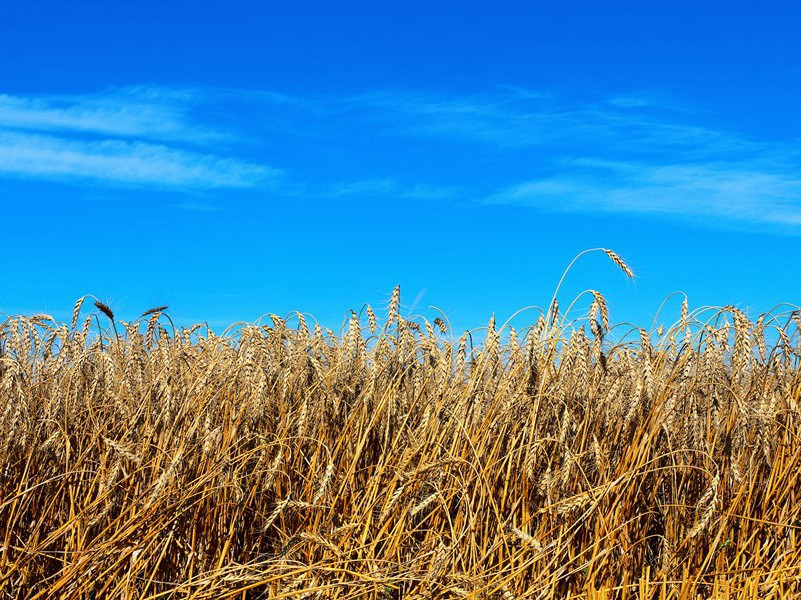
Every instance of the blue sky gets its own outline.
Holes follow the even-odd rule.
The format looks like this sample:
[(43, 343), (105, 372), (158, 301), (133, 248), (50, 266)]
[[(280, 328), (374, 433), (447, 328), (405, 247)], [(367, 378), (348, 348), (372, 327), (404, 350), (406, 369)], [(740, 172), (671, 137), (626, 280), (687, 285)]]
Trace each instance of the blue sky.
[[(613, 247), (631, 263), (639, 278), (629, 283), (602, 255), (586, 256), (566, 280), (559, 299), (564, 307), (585, 288), (599, 289), (609, 299), (613, 319), (647, 325), (663, 299), (676, 290), (687, 292), (691, 306), (734, 304), (758, 313), (780, 302), (800, 303), (801, 287), (796, 265), (801, 247), (801, 14), (787, 2), (402, 2), (144, 2), (130, 3), (13, 1), (0, 4), (0, 194), (6, 251), (0, 310), (11, 313), (47, 312), (66, 320), (76, 298), (90, 292), (108, 302), (125, 320), (161, 303), (182, 323), (206, 320), (217, 327), (269, 313), (309, 312), (334, 329), (365, 301), (382, 308), (395, 284), (401, 284), (406, 310), (434, 316), (429, 305), (444, 310), (456, 328), (481, 326), (493, 312), (502, 320), (527, 305), (546, 305), (565, 266), (583, 248)], [(680, 299), (667, 306), (664, 323), (673, 322)], [(523, 314), (514, 323), (523, 327), (536, 317)]]

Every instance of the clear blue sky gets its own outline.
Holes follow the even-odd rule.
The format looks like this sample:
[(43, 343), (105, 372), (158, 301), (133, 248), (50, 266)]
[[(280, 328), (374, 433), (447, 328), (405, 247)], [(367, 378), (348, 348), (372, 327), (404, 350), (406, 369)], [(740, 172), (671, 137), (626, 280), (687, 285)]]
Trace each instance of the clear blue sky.
[[(46, 311), (65, 320), (79, 295), (95, 293), (128, 320), (154, 305), (167, 304), (181, 323), (207, 320), (216, 326), (269, 313), (310, 312), (332, 328), (365, 302), (384, 307), (395, 284), (401, 284), (407, 310), (428, 313), (429, 304), (442, 308), (458, 328), (483, 325), (494, 311), (501, 320), (529, 304), (546, 305), (564, 267), (583, 248), (613, 247), (633, 265), (639, 280), (631, 284), (601, 255), (587, 256), (570, 275), (559, 298), (563, 306), (586, 287), (607, 295), (614, 319), (646, 324), (668, 293), (683, 289), (692, 306), (734, 304), (759, 312), (783, 301), (801, 304), (801, 110), (801, 12), (790, 2), (348, 2), (53, 2), (9, 0), (0, 4), (0, 183), (4, 252), (0, 310), (10, 313)], [(668, 309), (668, 323), (677, 313), (679, 300)]]

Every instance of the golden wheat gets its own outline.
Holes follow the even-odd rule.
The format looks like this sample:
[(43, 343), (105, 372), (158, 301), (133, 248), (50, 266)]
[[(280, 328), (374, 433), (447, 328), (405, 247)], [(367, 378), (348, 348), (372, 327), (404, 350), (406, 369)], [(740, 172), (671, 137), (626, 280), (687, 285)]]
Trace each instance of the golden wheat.
[[(342, 337), (316, 325), (311, 333), (303, 315), (271, 316), (272, 325), (243, 324), (221, 336), (204, 327), (170, 330), (165, 306), (150, 310), (112, 336), (92, 314), (78, 330), (84, 298), (76, 303), (69, 328), (45, 317), (9, 317), (0, 332), (0, 598), (564, 598), (794, 598), (801, 587), (801, 321), (798, 313), (765, 315), (752, 322), (744, 311), (731, 307), (691, 311), (684, 301), (677, 324), (657, 337), (652, 331), (634, 330), (635, 339), (612, 335), (605, 299), (595, 290), (586, 314), (568, 324), (555, 303), (527, 329), (497, 328), (493, 315), (481, 344), (469, 334), (446, 340), (445, 320), (402, 319), (399, 288), (394, 289), (383, 324), (370, 308), (350, 314)], [(629, 277), (634, 274), (616, 253), (601, 248)], [(94, 307), (113, 321), (113, 310), (97, 301)]]

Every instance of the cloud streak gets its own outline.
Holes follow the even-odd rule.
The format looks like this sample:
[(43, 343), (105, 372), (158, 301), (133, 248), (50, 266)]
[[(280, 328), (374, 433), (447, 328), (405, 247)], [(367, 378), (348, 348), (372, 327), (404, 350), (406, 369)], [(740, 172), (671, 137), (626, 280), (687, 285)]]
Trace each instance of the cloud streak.
[(530, 175), (520, 168), (517, 181), (495, 186), (494, 190), (479, 197), (479, 203), (528, 205), (542, 211), (593, 214), (657, 215), (744, 225), (757, 224), (801, 229), (801, 154), (797, 140), (761, 141), (699, 124), (700, 116), (675, 104), (642, 94), (571, 103), (551, 96), (510, 89), (506, 95), (460, 97), (445, 97), (420, 94), (377, 93), (351, 99), (368, 107), (375, 122), (399, 134), (482, 147), (485, 156), (514, 158), (517, 162), (531, 161)]
[(93, 180), (120, 185), (188, 189), (200, 189), (220, 187), (236, 188), (251, 187), (269, 182), (280, 175), (279, 171), (259, 165), (235, 159), (197, 153), (161, 145), (135, 141), (112, 140), (90, 141), (70, 139), (38, 134), (0, 132), (0, 173), (17, 177), (71, 180)]
[(730, 223), (741, 223), (801, 227), (801, 180), (789, 174), (747, 170), (748, 165), (709, 164), (705, 165), (646, 165), (634, 163), (585, 161), (556, 176), (532, 180), (506, 187), (482, 199), (486, 203), (530, 206), (546, 212), (564, 212), (590, 214), (649, 214), (720, 220)]
[(18, 130), (56, 132), (71, 134), (94, 134), (104, 136), (134, 138), (164, 141), (169, 140), (193, 143), (206, 143), (227, 138), (224, 132), (197, 121), (193, 113), (197, 106), (203, 103), (203, 94), (139, 86), (129, 88), (113, 89), (93, 94), (25, 96), (0, 95), (0, 127)]
[(276, 182), (281, 170), (233, 154), (223, 155), (211, 150), (211, 145), (224, 148), (237, 138), (234, 134), (195, 114), (202, 103), (200, 92), (172, 91), (159, 88), (136, 87), (83, 95), (47, 95), (35, 97), (0, 95), (0, 173), (8, 177), (93, 182), (97, 184), (189, 190), (256, 187)]
[(457, 192), (454, 188), (440, 187), (423, 184), (408, 186), (403, 185), (391, 179), (371, 179), (348, 182), (342, 182), (323, 185), (307, 192), (307, 195), (324, 198), (362, 197), (367, 196), (382, 198), (411, 199), (424, 200), (443, 200), (455, 198)]
[(568, 97), (505, 87), (484, 94), (464, 95), (380, 90), (365, 94), (296, 97), (269, 92), (222, 89), (175, 89), (139, 86), (82, 95), (0, 96), (0, 176), (78, 181), (104, 185), (141, 186), (189, 191), (228, 188), (266, 190), (287, 198), (459, 201), (530, 206), (540, 211), (585, 214), (651, 215), (748, 226), (755, 224), (801, 230), (801, 151), (796, 140), (760, 140), (710, 125), (709, 116), (645, 92), (593, 98)]

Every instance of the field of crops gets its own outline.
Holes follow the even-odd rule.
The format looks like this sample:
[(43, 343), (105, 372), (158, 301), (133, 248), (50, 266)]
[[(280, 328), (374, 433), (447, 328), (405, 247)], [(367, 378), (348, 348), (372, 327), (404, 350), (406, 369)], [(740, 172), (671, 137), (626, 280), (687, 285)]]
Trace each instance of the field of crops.
[[(545, 313), (531, 311), (531, 327), (517, 331), (494, 320), (469, 336), (450, 331), (447, 320), (404, 317), (398, 288), (386, 307), (356, 311), (341, 334), (325, 330), (306, 315), (271, 316), (263, 323), (237, 326), (218, 336), (205, 326), (174, 328), (165, 306), (152, 309), (135, 322), (116, 322), (111, 308), (91, 297), (77, 303), (71, 324), (40, 316), (4, 318), (0, 332), (0, 598), (375, 598), (795, 598), (801, 590), (801, 317), (790, 309), (752, 318), (733, 307), (676, 310), (674, 325), (657, 331), (610, 325), (604, 296), (590, 291), (564, 316), (553, 303)], [(629, 269), (616, 254), (606, 251), (625, 273)]]

